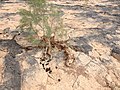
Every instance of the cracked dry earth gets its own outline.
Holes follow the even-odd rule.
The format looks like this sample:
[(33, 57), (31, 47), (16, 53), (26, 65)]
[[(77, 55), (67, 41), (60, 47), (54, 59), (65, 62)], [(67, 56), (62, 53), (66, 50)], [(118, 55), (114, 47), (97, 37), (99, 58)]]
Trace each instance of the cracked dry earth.
[[(26, 4), (22, 1), (9, 0), (5, 3), (0, 3), (0, 62), (0, 90), (120, 90), (120, 49), (119, 51), (120, 43), (120, 0), (89, 0), (87, 3), (81, 0), (70, 0), (54, 1), (50, 0), (50, 2), (62, 8), (63, 13), (64, 13), (62, 17), (66, 28), (68, 30), (68, 34), (69, 38), (68, 42), (71, 48), (69, 48), (71, 54), (75, 56), (75, 62), (71, 65), (65, 65), (64, 56), (62, 51), (54, 53), (51, 61), (44, 61), (44, 64), (39, 64), (41, 63), (40, 59), (42, 55), (42, 50), (37, 48), (32, 49), (27, 51), (22, 48), (22, 46), (27, 44), (23, 38), (24, 35), (19, 35), (13, 41), (12, 36), (19, 32), (17, 32), (16, 28), (19, 23), (20, 17), (16, 12), (21, 8), (27, 8)], [(114, 50), (115, 54), (110, 54)], [(45, 70), (43, 69), (43, 65), (45, 65)], [(119, 56), (116, 58), (116, 54)], [(69, 62), (73, 61), (69, 60)]]

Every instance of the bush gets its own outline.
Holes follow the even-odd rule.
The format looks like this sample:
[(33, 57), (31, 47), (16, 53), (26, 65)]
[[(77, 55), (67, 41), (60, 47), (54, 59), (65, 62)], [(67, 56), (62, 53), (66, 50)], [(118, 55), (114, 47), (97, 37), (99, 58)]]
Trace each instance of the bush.
[(20, 24), (21, 22), (20, 27), (22, 31), (30, 33), (29, 34), (29, 36), (27, 36), (28, 41), (34, 44), (38, 44), (37, 45), (41, 44), (45, 43), (43, 44), (49, 44), (42, 39), (44, 38), (45, 40), (46, 38), (49, 43), (52, 37), (53, 38), (55, 39), (53, 40), (62, 40), (63, 37), (66, 36), (66, 32), (63, 28), (63, 22), (61, 18), (59, 17), (61, 17), (61, 13), (60, 8), (56, 7), (56, 6), (49, 3), (48, 4), (46, 0), (28, 0), (27, 2), (29, 6), (29, 9), (28, 10), (24, 9), (21, 9), (19, 13), (22, 18), (21, 17)]

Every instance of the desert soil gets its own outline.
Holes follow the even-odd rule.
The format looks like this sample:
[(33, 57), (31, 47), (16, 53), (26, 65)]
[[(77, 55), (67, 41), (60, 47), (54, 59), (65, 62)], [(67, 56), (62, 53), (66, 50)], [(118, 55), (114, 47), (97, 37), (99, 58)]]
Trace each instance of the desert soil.
[[(53, 71), (50, 73), (46, 72), (43, 68), (43, 64), (40, 64), (40, 60), (42, 53), (41, 49), (34, 48), (33, 50), (24, 51), (21, 45), (24, 45), (23, 37), (21, 35), (12, 40), (12, 37), (17, 33), (18, 33), (16, 28), (19, 24), (20, 17), (17, 12), (22, 8), (28, 8), (24, 1), (16, 0), (10, 0), (0, 3), (0, 90), (120, 90), (120, 32), (120, 0), (89, 0), (88, 2), (80, 0), (50, 0), (50, 2), (60, 7), (63, 13), (64, 14), (60, 17), (63, 18), (65, 29), (69, 31), (67, 34), (69, 38), (68, 43), (73, 48), (69, 48), (72, 55), (74, 55), (75, 59), (74, 63), (71, 65), (65, 65), (66, 61), (62, 59), (64, 55), (62, 52), (57, 52), (53, 54), (52, 60), (46, 68), (48, 67)], [(70, 59), (69, 62), (73, 62)]]

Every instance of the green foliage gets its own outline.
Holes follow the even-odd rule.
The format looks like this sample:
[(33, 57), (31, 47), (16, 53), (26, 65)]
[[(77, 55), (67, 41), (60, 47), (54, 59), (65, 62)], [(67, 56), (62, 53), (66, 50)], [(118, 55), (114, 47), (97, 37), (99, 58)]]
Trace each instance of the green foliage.
[(36, 43), (39, 44), (40, 37), (39, 32), (43, 32), (43, 36), (48, 37), (46, 38), (51, 38), (53, 36), (57, 39), (59, 40), (60, 39), (64, 36), (66, 35), (66, 31), (63, 28), (63, 22), (60, 16), (61, 12), (60, 14), (60, 9), (51, 4), (47, 3), (46, 0), (30, 0), (27, 2), (29, 6), (29, 9), (28, 10), (24, 9), (21, 9), (19, 12), (20, 16), (22, 17), (20, 21), (21, 24), (20, 25), (21, 29), (25, 31), (30, 33), (29, 36), (30, 37), (27, 37), (29, 41), (36, 44)]

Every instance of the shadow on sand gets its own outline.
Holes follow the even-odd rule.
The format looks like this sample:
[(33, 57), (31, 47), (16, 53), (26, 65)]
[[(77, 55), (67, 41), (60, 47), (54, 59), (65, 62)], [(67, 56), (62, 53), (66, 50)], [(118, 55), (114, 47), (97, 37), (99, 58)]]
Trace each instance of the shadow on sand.
[(8, 50), (8, 54), (5, 56), (4, 65), (4, 70), (3, 79), (3, 83), (0, 87), (0, 90), (21, 90), (21, 72), (19, 62), (15, 59), (16, 55), (22, 53), (22, 50), (20, 45), (18, 44), (17, 43), (15, 40), (0, 40), (0, 48), (6, 48)]

